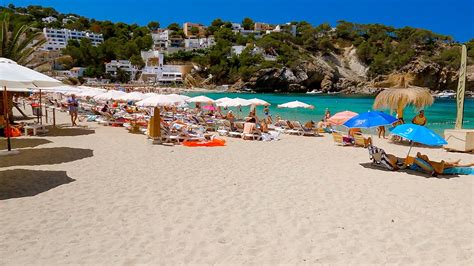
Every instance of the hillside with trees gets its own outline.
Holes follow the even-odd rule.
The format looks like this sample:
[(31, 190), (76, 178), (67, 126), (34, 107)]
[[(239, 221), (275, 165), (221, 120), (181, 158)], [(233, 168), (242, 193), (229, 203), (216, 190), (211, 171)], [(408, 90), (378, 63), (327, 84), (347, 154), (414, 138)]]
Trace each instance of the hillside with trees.
[[(292, 22), (287, 26), (296, 25), (297, 34), (293, 35), (285, 30), (264, 34), (261, 38), (252, 34), (244, 36), (232, 30), (232, 23), (221, 19), (216, 19), (207, 27), (206, 36), (214, 36), (216, 44), (208, 49), (192, 51), (183, 51), (166, 55), (165, 60), (169, 62), (190, 63), (194, 64), (196, 70), (190, 75), (193, 80), (211, 80), (213, 85), (230, 84), (236, 90), (247, 88), (259, 91), (287, 91), (304, 92), (312, 90), (358, 92), (367, 87), (395, 86), (399, 78), (403, 77), (413, 85), (428, 87), (434, 90), (453, 89), (457, 82), (457, 73), (460, 62), (460, 45), (449, 36), (439, 34), (423, 29), (408, 27), (398, 28), (377, 24), (358, 24), (340, 20), (334, 28), (326, 23), (316, 26), (306, 22)], [(40, 31), (43, 27), (64, 28), (89, 31), (103, 34), (104, 42), (98, 46), (93, 46), (86, 38), (79, 41), (70, 41), (62, 52), (63, 56), (59, 61), (66, 67), (83, 66), (87, 67), (85, 75), (89, 77), (105, 77), (104, 63), (118, 59), (130, 60), (134, 65), (144, 66), (139, 51), (152, 49), (153, 43), (150, 32), (164, 26), (157, 21), (151, 21), (146, 26), (91, 19), (73, 14), (62, 14), (53, 9), (38, 6), (18, 7), (11, 5), (0, 9), (2, 14), (9, 14), (11, 29), (24, 25), (29, 25), (28, 31), (34, 33)], [(469, 71), (473, 72), (474, 40), (467, 42)], [(171, 37), (184, 37), (183, 29), (176, 23), (172, 23), (166, 27), (172, 31)], [(255, 22), (250, 18), (244, 18), (240, 23), (245, 30), (253, 29)], [(58, 20), (47, 24), (41, 19), (52, 15)], [(240, 54), (233, 53), (233, 46), (246, 46)], [(468, 79), (468, 88), (473, 89), (473, 81)], [(131, 77), (120, 75), (124, 82)]]

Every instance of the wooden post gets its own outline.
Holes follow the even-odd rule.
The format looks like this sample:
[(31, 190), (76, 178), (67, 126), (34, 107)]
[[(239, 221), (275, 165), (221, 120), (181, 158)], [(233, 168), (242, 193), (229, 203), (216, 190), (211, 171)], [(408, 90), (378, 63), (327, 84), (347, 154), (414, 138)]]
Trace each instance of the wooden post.
[(56, 127), (56, 123), (55, 110), (57, 108), (53, 107), (52, 111), (53, 119), (52, 117), (53, 121), (53, 127)]
[(42, 105), (41, 92), (41, 88), (39, 91), (39, 111), (37, 115), (38, 121), (41, 125), (42, 123)]
[(10, 124), (9, 112), (8, 101), (7, 97), (8, 97), (7, 93), (7, 89), (5, 85), (4, 87), (3, 98), (4, 104), (3, 102), (4, 108), (5, 127), (5, 133), (7, 136), (7, 143), (8, 151), (11, 151), (11, 144), (10, 133), (11, 135), (10, 129), (9, 122)]
[(47, 105), (44, 106), (45, 114), (45, 122), (48, 123), (48, 109)]

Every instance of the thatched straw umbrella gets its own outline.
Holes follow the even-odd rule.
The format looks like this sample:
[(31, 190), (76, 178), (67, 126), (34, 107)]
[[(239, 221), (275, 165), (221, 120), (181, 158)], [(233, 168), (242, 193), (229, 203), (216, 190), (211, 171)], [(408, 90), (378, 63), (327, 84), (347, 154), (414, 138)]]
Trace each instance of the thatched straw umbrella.
[(373, 109), (388, 109), (392, 111), (396, 110), (398, 117), (399, 118), (403, 117), (403, 111), (407, 105), (413, 105), (415, 108), (420, 109), (433, 104), (434, 99), (429, 90), (430, 89), (425, 88), (412, 86), (408, 86), (402, 77), (402, 86), (392, 88), (388, 88), (379, 93), (376, 98), (373, 105)]

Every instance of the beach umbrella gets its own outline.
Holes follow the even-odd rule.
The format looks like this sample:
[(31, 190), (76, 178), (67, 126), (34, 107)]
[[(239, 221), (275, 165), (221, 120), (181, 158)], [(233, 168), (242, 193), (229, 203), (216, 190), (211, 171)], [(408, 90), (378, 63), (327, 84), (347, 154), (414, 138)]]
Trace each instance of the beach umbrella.
[(23, 66), (19, 65), (15, 62), (9, 59), (4, 58), (0, 58), (0, 84), (3, 88), (4, 114), (6, 122), (7, 140), (8, 152), (12, 151), (11, 150), (11, 141), (9, 136), (10, 130), (9, 119), (10, 121), (8, 103), (7, 97), (8, 98), (7, 92), (9, 88), (33, 88), (46, 89), (49, 87), (56, 87), (63, 84), (57, 80), (45, 75)]
[(94, 97), (104, 93), (103, 91), (99, 90), (83, 90), (83, 91), (76, 94), (76, 96), (83, 98), (92, 97)]
[(422, 109), (433, 104), (434, 99), (429, 90), (429, 89), (420, 87), (410, 86), (403, 84), (402, 87), (394, 88), (388, 88), (380, 92), (376, 97), (374, 101), (373, 108), (377, 110), (389, 109), (391, 111), (396, 111), (399, 119), (403, 117), (403, 111), (407, 105), (411, 105), (418, 109)]
[(427, 127), (413, 124), (403, 124), (395, 127), (390, 133), (415, 142), (431, 146), (441, 146), (447, 144), (446, 140)]
[(217, 103), (217, 106), (226, 107), (235, 107), (248, 106), (253, 105), (251, 104), (253, 103), (248, 100), (240, 98), (236, 97), (238, 98), (231, 99), (221, 102)]
[(146, 93), (143, 95), (147, 98), (155, 96), (158, 96), (159, 94), (151, 92), (147, 93)]
[(191, 103), (214, 103), (214, 100), (208, 97), (201, 95), (202, 96), (198, 96), (187, 99), (186, 102)]
[(431, 146), (441, 146), (447, 144), (447, 141), (433, 131), (423, 126), (412, 124), (402, 124), (394, 128), (391, 132), (391, 134), (396, 135), (411, 141), (410, 149), (409, 150), (407, 156), (409, 155), (412, 148), (414, 142), (415, 142)]
[(191, 97), (183, 95), (175, 94), (170, 94), (166, 95), (168, 96), (179, 101), (185, 101), (191, 98)]
[(253, 98), (248, 100), (249, 101), (254, 105), (257, 106), (267, 106), (271, 105), (271, 104), (261, 99), (256, 98)]
[(175, 99), (172, 97), (167, 96), (169, 95), (158, 95), (156, 96), (150, 97), (140, 101), (135, 104), (136, 106), (145, 107), (150, 107), (169, 106), (178, 105), (184, 103), (184, 101)]
[(120, 97), (125, 95), (126, 93), (122, 91), (112, 90), (109, 91), (95, 96), (94, 95), (94, 100), (103, 101), (116, 100)]
[(281, 108), (290, 108), (292, 109), (297, 108), (314, 109), (314, 107), (315, 106), (311, 105), (298, 101), (291, 101), (293, 102), (289, 102), (282, 104), (281, 104), (276, 107)]
[(351, 111), (343, 111), (335, 114), (328, 119), (328, 122), (333, 125), (343, 125), (345, 122), (353, 117), (358, 115), (359, 114)]
[(398, 119), (390, 115), (383, 112), (377, 111), (371, 111), (357, 115), (346, 121), (343, 125), (349, 128), (371, 128), (381, 126), (385, 126), (390, 125), (399, 120)]
[(147, 98), (143, 93), (139, 92), (131, 92), (117, 98), (118, 101), (122, 101), (126, 102), (131, 101), (139, 101)]
[(203, 109), (210, 111), (214, 111), (218, 109), (214, 106), (212, 105), (206, 105), (208, 106), (204, 106)]
[(220, 98), (216, 100), (215, 99), (215, 103), (219, 103), (229, 100), (231, 100), (231, 98), (227, 97), (222, 97), (224, 98)]

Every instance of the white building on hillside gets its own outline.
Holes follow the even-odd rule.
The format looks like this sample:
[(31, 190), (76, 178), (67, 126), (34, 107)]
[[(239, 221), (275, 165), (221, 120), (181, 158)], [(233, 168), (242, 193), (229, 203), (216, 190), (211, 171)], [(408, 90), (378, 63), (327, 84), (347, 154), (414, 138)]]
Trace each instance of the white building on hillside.
[(113, 60), (110, 62), (105, 64), (106, 73), (110, 73), (114, 77), (119, 69), (123, 71), (128, 72), (130, 75), (131, 79), (134, 79), (138, 71), (138, 69), (136, 66), (132, 65), (130, 61), (128, 60)]
[(180, 66), (174, 65), (164, 65), (164, 54), (159, 51), (141, 51), (141, 56), (144, 62), (145, 62), (145, 66), (142, 70), (141, 80), (147, 82), (159, 83), (163, 84), (176, 83), (181, 83), (183, 80), (183, 73)]
[(154, 49), (159, 50), (166, 50), (169, 46), (170, 34), (170, 30), (166, 29), (160, 29), (150, 34), (154, 43)]
[(185, 49), (187, 50), (200, 49), (204, 49), (209, 48), (215, 45), (215, 41), (214, 37), (211, 36), (207, 38), (189, 38), (184, 40), (185, 44)]
[(49, 17), (42, 18), (42, 21), (45, 23), (49, 23), (56, 22), (57, 20), (57, 18), (52, 16), (47, 16)]
[(97, 34), (90, 32), (80, 31), (65, 29), (60, 29), (44, 28), (43, 31), (44, 36), (47, 41), (43, 47), (44, 50), (59, 50), (65, 48), (69, 40), (75, 40), (79, 41), (84, 38), (91, 40), (92, 45), (96, 46), (100, 44), (104, 41), (102, 34)]

